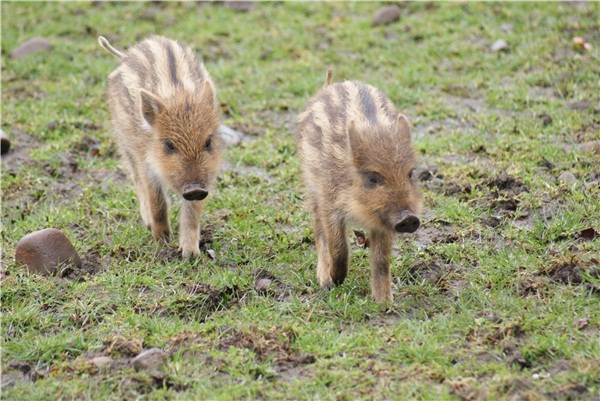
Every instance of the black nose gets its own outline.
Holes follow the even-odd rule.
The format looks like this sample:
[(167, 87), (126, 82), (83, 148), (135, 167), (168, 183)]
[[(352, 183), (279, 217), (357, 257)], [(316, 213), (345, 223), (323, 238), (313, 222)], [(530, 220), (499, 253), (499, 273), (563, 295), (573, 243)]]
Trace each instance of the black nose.
[(185, 200), (192, 201), (202, 200), (207, 197), (208, 191), (204, 188), (202, 184), (194, 182), (186, 186), (183, 191), (182, 195)]
[(417, 216), (409, 212), (404, 212), (400, 214), (400, 215), (394, 226), (395, 231), (401, 233), (413, 233), (418, 229), (420, 225), (420, 221)]

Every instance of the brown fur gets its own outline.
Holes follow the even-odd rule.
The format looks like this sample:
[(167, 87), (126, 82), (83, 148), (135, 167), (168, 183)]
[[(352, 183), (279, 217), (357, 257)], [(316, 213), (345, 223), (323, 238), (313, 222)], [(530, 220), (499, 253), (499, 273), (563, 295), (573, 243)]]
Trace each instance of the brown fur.
[(369, 229), (371, 249), (372, 295), (378, 302), (392, 301), (390, 271), (389, 267), (395, 224), (402, 215), (419, 213), (421, 206), (421, 198), (412, 173), (416, 160), (410, 137), (410, 126), (408, 120), (396, 110), (392, 103), (380, 90), (360, 82), (347, 82), (329, 85), (331, 75), (329, 71), (325, 85), (309, 102), (306, 109), (298, 118), (298, 152), (301, 162), (304, 186), (313, 217), (313, 224), (318, 257), (317, 274), (321, 286), (326, 287), (344, 282), (348, 269), (349, 251), (346, 235), (346, 225), (348, 221)]
[[(222, 155), (224, 144), (219, 133), (220, 113), (214, 86), (207, 71), (190, 48), (163, 37), (153, 36), (137, 44), (123, 53), (115, 49), (103, 37), (98, 38), (100, 45), (118, 58), (122, 63), (110, 74), (107, 87), (108, 104), (123, 160), (131, 175), (140, 204), (140, 210), (144, 224), (151, 228), (155, 240), (168, 241), (171, 233), (168, 213), (167, 188), (188, 196), (190, 185), (208, 191), (214, 181)], [(204, 201), (182, 199), (179, 247), (184, 257), (198, 256), (199, 251), (199, 219)]]

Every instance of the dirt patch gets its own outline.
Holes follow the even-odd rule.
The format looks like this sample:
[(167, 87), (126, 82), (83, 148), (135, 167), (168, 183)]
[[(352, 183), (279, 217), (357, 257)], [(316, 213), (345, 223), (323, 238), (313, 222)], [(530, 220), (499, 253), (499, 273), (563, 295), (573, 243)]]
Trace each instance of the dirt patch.
[(415, 263), (408, 268), (405, 273), (407, 278), (404, 281), (415, 284), (424, 284), (439, 285), (453, 272), (464, 270), (462, 266), (455, 264), (444, 264), (440, 259), (433, 259), (435, 260), (421, 261)]
[(108, 269), (111, 260), (103, 260), (99, 254), (95, 252), (90, 252), (82, 255), (81, 258), (82, 264), (80, 268), (78, 268), (72, 264), (69, 264), (66, 269), (61, 272), (61, 277), (71, 279), (82, 279), (86, 276), (92, 276), (100, 272), (100, 271)]
[(232, 347), (249, 349), (254, 353), (258, 361), (263, 362), (268, 360), (272, 361), (277, 372), (288, 371), (295, 367), (314, 363), (316, 359), (313, 355), (307, 354), (298, 354), (293, 348), (293, 344), (296, 339), (297, 334), (293, 328), (285, 328), (280, 326), (276, 326), (263, 333), (258, 330), (252, 330), (247, 332), (234, 329), (235, 328), (222, 327), (223, 333), (217, 345), (218, 348), (225, 351)]
[(456, 242), (459, 238), (455, 230), (450, 226), (437, 226), (426, 224), (414, 233), (414, 241), (419, 245), (425, 247), (435, 244), (447, 244)]
[(584, 398), (589, 391), (585, 385), (578, 383), (567, 383), (567, 384), (560, 386), (556, 391), (548, 393), (549, 399), (556, 400), (580, 400)]
[[(549, 266), (543, 268), (538, 271), (538, 275), (547, 276), (551, 278), (554, 282), (572, 285), (579, 285), (588, 281), (588, 276), (592, 278), (600, 278), (600, 269), (596, 260), (597, 259), (592, 258), (588, 260), (584, 260), (574, 255), (569, 261), (561, 260), (552, 262)], [(587, 283), (591, 285), (593, 283)]]
[(280, 302), (285, 301), (290, 295), (290, 291), (287, 285), (280, 280), (277, 276), (265, 268), (259, 268), (253, 271), (252, 275), (255, 281), (253, 286), (254, 290), (260, 295), (276, 298), (275, 299)]
[(183, 291), (168, 301), (168, 304), (161, 308), (160, 313), (164, 315), (176, 315), (183, 319), (204, 322), (208, 316), (212, 315), (216, 311), (228, 309), (239, 303), (246, 293), (237, 286), (216, 288), (206, 283), (199, 282), (192, 284), (182, 284)]
[(2, 372), (0, 376), (0, 389), (4, 390), (13, 386), (20, 382), (27, 382), (31, 383), (47, 377), (49, 373), (47, 369), (38, 368), (34, 362), (22, 361), (11, 361), (8, 365)]

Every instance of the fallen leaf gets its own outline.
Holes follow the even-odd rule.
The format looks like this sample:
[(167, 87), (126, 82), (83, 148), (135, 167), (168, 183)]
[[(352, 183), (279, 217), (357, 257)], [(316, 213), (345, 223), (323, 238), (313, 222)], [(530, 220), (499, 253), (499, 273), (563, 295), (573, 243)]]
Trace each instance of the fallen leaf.
[(361, 247), (368, 248), (369, 246), (369, 240), (362, 231), (354, 230), (354, 233), (356, 237), (355, 242), (357, 246), (363, 248)]

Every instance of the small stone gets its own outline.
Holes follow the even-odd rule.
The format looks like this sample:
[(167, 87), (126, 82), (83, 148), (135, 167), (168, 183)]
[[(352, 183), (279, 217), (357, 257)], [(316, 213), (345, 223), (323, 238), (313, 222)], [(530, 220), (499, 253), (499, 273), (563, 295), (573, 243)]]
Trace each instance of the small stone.
[(541, 114), (537, 116), (542, 120), (542, 122), (544, 127), (545, 127), (553, 123), (553, 121), (552, 117), (544, 113)]
[(412, 172), (413, 176), (417, 178), (420, 181), (427, 181), (433, 178), (434, 176), (432, 172), (429, 167), (425, 165), (421, 165), (414, 168)]
[(251, 1), (224, 1), (223, 5), (227, 8), (237, 11), (248, 12), (253, 10), (255, 6), (255, 2)]
[(40, 51), (50, 51), (52, 47), (51, 43), (46, 39), (39, 37), (35, 37), (17, 47), (11, 54), (11, 57), (19, 59), (27, 56), (35, 52)]
[(395, 5), (390, 5), (390, 6), (380, 9), (375, 13), (372, 19), (372, 27), (389, 24), (396, 21), (400, 20), (400, 8)]
[(509, 46), (508, 45), (504, 40), (500, 39), (494, 42), (490, 48), (490, 50), (495, 51), (493, 52), (503, 51), (507, 51), (509, 50)]
[(595, 140), (597, 141), (592, 141), (583, 143), (579, 145), (579, 148), (582, 152), (587, 153), (593, 153), (600, 154), (600, 140)]
[(558, 180), (561, 184), (568, 185), (574, 185), (579, 184), (579, 180), (570, 172), (566, 171), (559, 175)]
[(508, 32), (512, 31), (513, 27), (513, 25), (504, 23), (500, 26), (500, 30), (504, 32)]
[(589, 318), (579, 318), (581, 319), (576, 319), (574, 322), (575, 327), (579, 330), (585, 329), (589, 324)]
[(2, 130), (0, 130), (0, 134), (1, 146), (0, 154), (4, 154), (8, 152), (10, 148), (10, 140), (7, 134)]
[(244, 135), (243, 133), (230, 128), (224, 125), (220, 125), (220, 132), (223, 139), (228, 146), (236, 146), (240, 144)]
[(157, 17), (161, 14), (161, 10), (157, 8), (146, 8), (141, 12), (140, 17), (141, 19), (151, 21), (156, 21)]
[(23, 237), (17, 245), (15, 255), (15, 262), (26, 265), (29, 271), (43, 275), (51, 275), (57, 273), (62, 263), (70, 261), (80, 268), (82, 263), (80, 258), (70, 241), (60, 230), (52, 228), (48, 228), (31, 233)]
[(255, 290), (260, 293), (266, 293), (268, 289), (272, 281), (272, 280), (265, 278), (261, 278), (257, 280), (256, 281), (254, 285)]
[(147, 371), (152, 371), (159, 370), (165, 361), (166, 359), (166, 354), (161, 350), (157, 348), (152, 348), (141, 353), (132, 360), (132, 364), (134, 368), (138, 372), (142, 370)]

